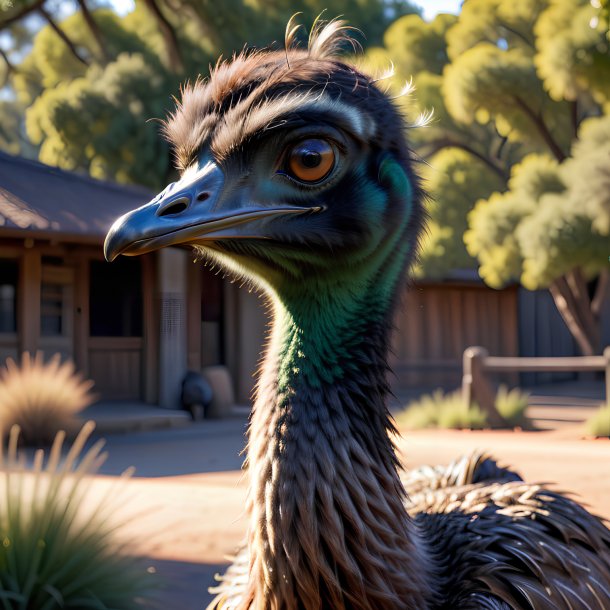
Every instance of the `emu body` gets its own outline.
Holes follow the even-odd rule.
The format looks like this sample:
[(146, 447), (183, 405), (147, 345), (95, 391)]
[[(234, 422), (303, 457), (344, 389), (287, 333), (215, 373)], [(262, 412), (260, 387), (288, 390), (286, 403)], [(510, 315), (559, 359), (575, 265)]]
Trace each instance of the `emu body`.
[(372, 79), (338, 60), (335, 53), (343, 41), (340, 22), (316, 29), (306, 51), (293, 48), (289, 35), (286, 50), (243, 54), (217, 66), (208, 81), (188, 86), (164, 130), (174, 149), (182, 178), (145, 206), (117, 220), (106, 239), (106, 256), (135, 255), (169, 245), (192, 245), (201, 256), (254, 283), (268, 296), (274, 312), (272, 330), (258, 384), (249, 433), (247, 468), (250, 481), (248, 542), (220, 584), (213, 607), (267, 610), (581, 609), (610, 609), (610, 533), (601, 522), (567, 497), (523, 482), (518, 475), (478, 453), (448, 467), (412, 472), (402, 484), (392, 437), (394, 428), (386, 409), (388, 345), (392, 316), (422, 229), (422, 196), (406, 139), (407, 131), (393, 103)]

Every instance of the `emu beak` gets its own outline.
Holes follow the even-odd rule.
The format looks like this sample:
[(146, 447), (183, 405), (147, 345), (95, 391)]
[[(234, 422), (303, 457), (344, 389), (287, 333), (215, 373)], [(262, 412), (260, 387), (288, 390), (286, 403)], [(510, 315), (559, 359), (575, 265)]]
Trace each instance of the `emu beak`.
[(195, 173), (185, 175), (180, 181), (171, 184), (148, 204), (127, 213), (116, 220), (107, 234), (104, 245), (104, 257), (110, 262), (120, 255), (135, 256), (168, 246), (183, 244), (194, 244), (223, 239), (246, 238), (265, 238), (264, 219), (321, 210), (321, 208), (302, 207), (289, 205), (267, 206), (248, 205), (239, 196), (223, 198), (224, 176), (222, 170), (214, 163), (209, 163)]

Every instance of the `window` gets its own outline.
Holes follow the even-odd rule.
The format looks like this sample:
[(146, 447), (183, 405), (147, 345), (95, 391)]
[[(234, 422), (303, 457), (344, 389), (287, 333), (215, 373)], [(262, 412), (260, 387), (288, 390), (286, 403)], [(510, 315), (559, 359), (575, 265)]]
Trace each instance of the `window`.
[(42, 337), (71, 337), (73, 329), (73, 299), (74, 273), (73, 269), (60, 265), (48, 264), (43, 256), (41, 280), (41, 294), (40, 313), (41, 317), (40, 328)]
[(16, 333), (17, 329), (16, 311), (18, 272), (18, 264), (16, 260), (0, 259), (0, 333)]
[(90, 261), (90, 337), (142, 337), (142, 287), (141, 262), (137, 259), (123, 257), (111, 264), (103, 261)]
[(66, 300), (64, 293), (66, 288), (63, 284), (47, 283), (43, 282), (41, 285), (41, 332), (42, 336), (61, 336), (65, 333), (64, 325), (64, 305)]

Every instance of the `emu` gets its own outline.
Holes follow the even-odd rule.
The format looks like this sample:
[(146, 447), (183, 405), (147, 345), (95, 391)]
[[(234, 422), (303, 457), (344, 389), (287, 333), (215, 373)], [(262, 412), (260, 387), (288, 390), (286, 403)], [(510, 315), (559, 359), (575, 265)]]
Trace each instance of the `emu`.
[(576, 502), (554, 491), (524, 481), (483, 454), (463, 458), (448, 469), (414, 473), (403, 487), (392, 437), (395, 430), (387, 409), (387, 355), (392, 316), (423, 227), (423, 196), (407, 140), (408, 131), (391, 99), (367, 76), (337, 58), (347, 34), (341, 21), (314, 28), (307, 50), (296, 48), (290, 28), (285, 50), (246, 52), (216, 66), (209, 79), (184, 87), (181, 101), (163, 128), (174, 150), (181, 177), (148, 204), (117, 219), (106, 239), (107, 260), (179, 244), (190, 245), (206, 259), (256, 284), (269, 298), (273, 308), (272, 333), (258, 382), (247, 447), (249, 533), (246, 545), (223, 578), (211, 607), (265, 610), (610, 609), (610, 531)]

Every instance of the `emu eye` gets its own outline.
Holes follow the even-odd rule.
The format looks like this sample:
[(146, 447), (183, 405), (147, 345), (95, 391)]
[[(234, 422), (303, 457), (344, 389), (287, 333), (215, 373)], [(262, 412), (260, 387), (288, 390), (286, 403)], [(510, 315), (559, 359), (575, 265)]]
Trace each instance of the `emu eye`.
[(309, 139), (301, 142), (292, 148), (289, 152), (287, 159), (287, 171), (293, 177), (302, 182), (311, 183), (318, 182), (327, 176), (334, 167), (335, 159), (335, 154), (333, 148), (327, 141), (319, 139)]

